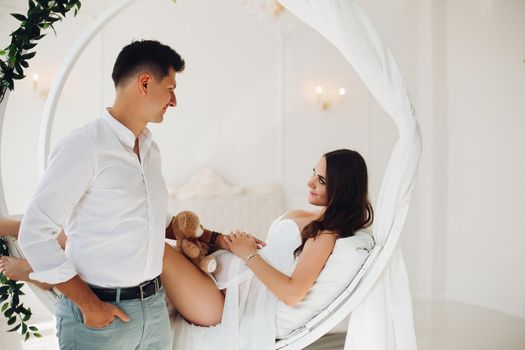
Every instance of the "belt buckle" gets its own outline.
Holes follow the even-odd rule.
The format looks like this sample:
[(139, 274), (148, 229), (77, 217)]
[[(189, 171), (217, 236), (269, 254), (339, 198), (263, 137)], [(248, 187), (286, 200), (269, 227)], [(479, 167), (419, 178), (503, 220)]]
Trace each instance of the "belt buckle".
[(145, 281), (147, 282), (144, 282), (140, 284), (139, 284), (140, 298), (142, 301), (144, 298), (144, 290), (143, 288), (149, 284), (149, 281)]
[(158, 293), (160, 289), (159, 283), (159, 279), (158, 277), (154, 279), (155, 290), (155, 294), (157, 294)]
[(155, 287), (155, 291), (154, 294), (158, 293), (160, 288), (159, 287), (159, 283), (158, 278), (156, 278), (153, 280), (147, 281), (140, 284), (139, 283), (140, 299), (143, 300), (144, 298), (144, 290), (143, 288), (147, 286), (152, 282), (153, 282)]

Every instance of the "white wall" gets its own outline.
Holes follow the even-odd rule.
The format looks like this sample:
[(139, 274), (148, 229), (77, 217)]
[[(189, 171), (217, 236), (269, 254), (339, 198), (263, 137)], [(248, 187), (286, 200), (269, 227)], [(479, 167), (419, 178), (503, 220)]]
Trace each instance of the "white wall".
[(447, 294), (451, 298), (525, 317), (525, 223), (524, 219), (525, 175), (525, 2), (521, 0), (508, 0), (500, 2), (465, 0), (461, 1), (447, 1), (447, 122), (448, 126), (447, 213)]
[[(36, 187), (37, 181), (37, 146), (40, 118), (44, 105), (45, 99), (40, 97), (38, 92), (33, 90), (32, 77), (33, 73), (39, 73), (41, 78), (40, 86), (49, 86), (61, 63), (68, 49), (93, 18), (93, 13), (87, 11), (79, 14), (77, 18), (68, 18), (67, 22), (57, 24), (57, 32), (61, 36), (55, 36), (52, 32), (42, 39), (37, 48), (37, 54), (31, 61), (24, 80), (15, 82), (15, 91), (10, 94), (1, 140), (2, 144), (2, 165), (4, 186), (9, 209), (11, 213), (22, 213)], [(53, 136), (64, 136), (64, 129), (70, 130), (90, 119), (86, 115), (98, 111), (97, 103), (88, 102), (94, 97), (98, 102), (99, 90), (96, 85), (98, 73), (92, 73), (99, 70), (98, 62), (100, 54), (94, 42), (94, 50), (89, 50), (80, 59), (65, 87), (62, 102), (59, 106), (59, 111), (56, 115), (56, 126)], [(7, 6), (0, 6), (0, 27), (1, 33), (8, 33), (14, 29), (17, 22), (7, 13), (25, 11), (19, 7)], [(3, 48), (8, 45), (10, 37), (2, 35), (0, 39), (0, 44)], [(87, 73), (81, 79), (78, 75), (79, 71)], [(67, 101), (68, 108), (63, 107), (63, 101)], [(76, 109), (74, 113), (69, 112)]]

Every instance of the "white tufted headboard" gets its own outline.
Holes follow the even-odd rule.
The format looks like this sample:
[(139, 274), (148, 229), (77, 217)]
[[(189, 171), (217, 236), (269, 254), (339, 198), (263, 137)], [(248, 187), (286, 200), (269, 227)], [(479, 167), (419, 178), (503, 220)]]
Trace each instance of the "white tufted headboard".
[(224, 233), (228, 233), (235, 229), (242, 229), (261, 239), (265, 238), (270, 224), (284, 212), (284, 195), (282, 187), (278, 185), (243, 187), (230, 185), (219, 175), (211, 169), (203, 169), (186, 184), (175, 188), (170, 188), (170, 197), (167, 211), (174, 215), (183, 210), (190, 210), (195, 212), (200, 218), (202, 224), (207, 228)]

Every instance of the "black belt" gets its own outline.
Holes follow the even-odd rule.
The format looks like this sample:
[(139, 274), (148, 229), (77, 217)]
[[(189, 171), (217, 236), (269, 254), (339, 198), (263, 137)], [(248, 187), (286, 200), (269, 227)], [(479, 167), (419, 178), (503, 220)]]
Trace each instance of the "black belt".
[(98, 296), (100, 300), (107, 302), (117, 302), (118, 291), (120, 291), (119, 301), (125, 300), (138, 299), (142, 300), (158, 293), (162, 285), (161, 284), (160, 275), (154, 279), (144, 282), (135, 287), (119, 288), (103, 288), (91, 286), (90, 287), (94, 293)]

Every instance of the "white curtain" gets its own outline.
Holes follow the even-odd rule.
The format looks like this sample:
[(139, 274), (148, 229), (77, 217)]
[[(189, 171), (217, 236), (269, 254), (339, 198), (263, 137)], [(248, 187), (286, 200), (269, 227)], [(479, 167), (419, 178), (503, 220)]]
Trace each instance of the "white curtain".
[[(375, 209), (374, 237), (383, 247), (387, 241), (397, 243), (405, 220), (421, 152), (421, 139), (420, 130), (409, 99), (404, 78), (392, 54), (374, 25), (367, 16), (356, 0), (279, 0), (289, 11), (321, 33), (325, 38), (338, 48), (360, 77), (377, 101), (393, 119), (398, 129), (399, 137), (392, 153), (383, 181), (379, 197)], [(407, 274), (400, 249), (396, 248), (385, 270), (371, 291), (353, 311), (348, 329), (345, 350), (413, 350), (417, 348), (413, 323), (412, 308)]]

